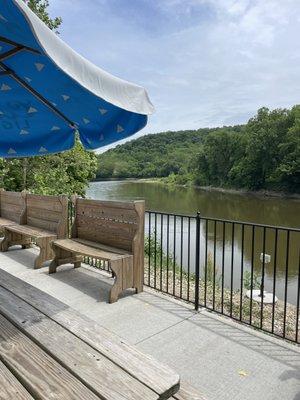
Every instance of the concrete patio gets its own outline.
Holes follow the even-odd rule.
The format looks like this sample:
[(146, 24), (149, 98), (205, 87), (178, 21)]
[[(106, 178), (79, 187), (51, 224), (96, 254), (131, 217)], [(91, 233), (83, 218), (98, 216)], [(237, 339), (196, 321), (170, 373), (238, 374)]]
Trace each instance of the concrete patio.
[(102, 325), (142, 351), (150, 354), (159, 360), (167, 364), (180, 373), (181, 377), (194, 386), (209, 400), (244, 400), (253, 399), (276, 400), (300, 400), (300, 349), (296, 346), (243, 326), (203, 310), (197, 313), (187, 305), (148, 289), (138, 295), (134, 295), (129, 291), (116, 303), (108, 305), (107, 301), (112, 279), (106, 274), (87, 266), (75, 270), (70, 266), (61, 267), (55, 275), (48, 275), (48, 269), (33, 270), (32, 266), (36, 253), (35, 249), (22, 250), (12, 249), (6, 253), (0, 253), (0, 268), (53, 296)]

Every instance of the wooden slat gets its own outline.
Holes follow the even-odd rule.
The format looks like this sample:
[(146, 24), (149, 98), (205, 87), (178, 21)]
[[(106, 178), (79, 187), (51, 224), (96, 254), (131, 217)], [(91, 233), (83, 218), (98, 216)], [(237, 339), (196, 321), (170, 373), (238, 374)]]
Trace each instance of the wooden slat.
[(77, 238), (72, 238), (72, 240), (86, 245), (92, 247), (113, 253), (120, 254), (126, 254), (131, 255), (132, 253), (115, 247), (106, 245), (99, 243), (94, 242), (83, 239)]
[(79, 381), (61, 366), (39, 347), (23, 334), (2, 315), (0, 315), (0, 358), (9, 368), (18, 379), (33, 396), (37, 400), (72, 400), (78, 400), (83, 399), (94, 400), (99, 399)]
[(138, 220), (136, 214), (134, 210), (130, 210), (125, 214), (124, 210), (116, 208), (116, 209), (112, 208), (108, 209), (106, 208), (98, 207), (97, 204), (89, 205), (86, 204), (76, 208), (76, 215), (80, 216), (84, 215), (91, 218), (101, 218), (107, 220), (121, 221), (121, 222), (133, 225), (136, 225)]
[(109, 201), (101, 200), (87, 199), (77, 198), (77, 206), (87, 205), (91, 205), (92, 206), (97, 203), (99, 207), (100, 206), (110, 208), (112, 207), (126, 210), (131, 209), (133, 210), (135, 208), (134, 204), (139, 201), (132, 202), (132, 201), (127, 202), (125, 201)]
[(56, 235), (53, 232), (38, 228), (25, 225), (11, 225), (8, 227), (9, 231), (10, 231), (18, 233), (23, 234), (34, 237), (52, 237), (52, 235), (55, 239)]
[(59, 196), (42, 196), (27, 194), (26, 198), (27, 206), (27, 207), (41, 209), (49, 211), (53, 211), (60, 212), (62, 211), (62, 204)]
[(6, 203), (22, 206), (24, 202), (24, 199), (21, 192), (17, 192), (1, 191), (1, 200)]
[(177, 400), (205, 400), (205, 398), (194, 388), (190, 385), (184, 382), (181, 382), (180, 389), (172, 398), (172, 399)]
[(61, 212), (59, 211), (54, 211), (48, 210), (46, 213), (44, 209), (38, 208), (33, 208), (29, 207), (27, 210), (27, 217), (31, 217), (40, 219), (48, 221), (56, 222), (56, 223), (60, 221), (61, 217)]
[(16, 222), (9, 219), (7, 219), (0, 217), (0, 227), (2, 227), (12, 225), (17, 224)]
[(92, 347), (108, 357), (115, 363), (121, 367), (130, 374), (162, 396), (166, 394), (170, 396), (178, 391), (179, 384), (179, 375), (166, 366), (158, 362), (153, 358), (142, 353), (136, 348), (127, 344), (116, 335), (106, 329), (53, 297), (25, 282), (0, 269), (0, 285), (10, 290), (49, 317), (82, 339)]
[(33, 398), (17, 379), (7, 368), (0, 360), (0, 400), (33, 400)]
[(2, 200), (1, 205), (1, 215), (4, 216), (4, 212), (6, 215), (19, 214), (20, 214), (23, 208), (21, 207), (23, 206), (7, 203)]
[(32, 227), (38, 228), (43, 230), (48, 231), (55, 233), (56, 233), (58, 224), (55, 222), (37, 218), (35, 218), (27, 216), (27, 224)]
[(65, 250), (68, 250), (74, 253), (83, 255), (95, 258), (99, 258), (108, 261), (122, 258), (121, 254), (117, 254), (98, 249), (81, 243), (80, 242), (74, 241), (71, 239), (60, 239), (54, 241), (54, 244), (59, 247)]
[(20, 329), (57, 361), (68, 370), (103, 400), (154, 400), (160, 398), (157, 394), (148, 388), (100, 353), (91, 347), (86, 343), (34, 308), (30, 305), (3, 288), (0, 288), (0, 311)]
[(99, 230), (101, 229), (94, 230), (90, 229), (93, 227), (87, 228), (77, 227), (77, 238), (93, 241), (98, 242), (115, 247), (118, 247), (119, 249), (123, 249), (130, 252), (132, 251), (132, 240), (131, 240), (125, 236), (118, 235), (118, 231), (111, 232), (107, 230)]

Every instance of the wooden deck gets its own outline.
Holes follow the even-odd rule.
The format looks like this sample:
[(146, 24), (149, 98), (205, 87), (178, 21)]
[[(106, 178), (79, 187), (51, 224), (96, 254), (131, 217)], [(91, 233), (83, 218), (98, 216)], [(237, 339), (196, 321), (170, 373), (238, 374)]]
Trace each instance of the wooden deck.
[(149, 400), (174, 398), (175, 399), (200, 399), (200, 397), (186, 397), (184, 390), (178, 393), (180, 383), (178, 374), (132, 347), (126, 344), (109, 331), (47, 294), (0, 269), (0, 400), (33, 399), (81, 399), (124, 400), (128, 399)]

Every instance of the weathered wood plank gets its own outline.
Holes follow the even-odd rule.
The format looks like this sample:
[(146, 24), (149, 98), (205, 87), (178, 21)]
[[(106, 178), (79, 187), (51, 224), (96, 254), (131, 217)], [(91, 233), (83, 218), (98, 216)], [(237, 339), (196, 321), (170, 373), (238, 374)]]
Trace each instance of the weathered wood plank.
[(61, 212), (63, 207), (62, 208), (62, 204), (60, 200), (61, 196), (47, 196), (41, 195), (27, 194), (26, 198), (27, 206), (27, 207), (41, 209), (49, 211), (54, 211)]
[(27, 217), (37, 218), (40, 219), (48, 221), (57, 222), (59, 222), (61, 218), (61, 211), (55, 211), (47, 210), (47, 212), (44, 211), (46, 210), (39, 208), (33, 208), (29, 207), (27, 210)]
[(54, 233), (56, 236), (58, 222), (51, 221), (44, 219), (31, 217), (27, 215), (27, 226), (33, 227), (44, 230), (45, 231)]
[(101, 244), (103, 243), (99, 243), (78, 238), (72, 238), (72, 240), (86, 245), (91, 247), (113, 253), (120, 254), (132, 254), (132, 253), (112, 246)]
[(8, 226), (11, 225), (16, 224), (16, 222), (9, 219), (7, 219), (0, 217), (0, 227)]
[(205, 398), (194, 388), (190, 385), (185, 382), (181, 382), (180, 389), (172, 398), (172, 399), (177, 400), (205, 400)]
[(77, 400), (84, 399), (93, 400), (100, 399), (87, 388), (53, 359), (49, 355), (22, 333), (2, 315), (0, 315), (0, 358), (9, 368), (17, 378), (34, 398), (40, 400), (64, 400), (68, 399)]
[(22, 196), (21, 192), (2, 191), (1, 192), (1, 198), (5, 201), (3, 202), (8, 203), (21, 206), (23, 205), (24, 200), (22, 197)]
[(158, 394), (148, 388), (100, 353), (73, 334), (34, 308), (30, 305), (3, 288), (0, 288), (0, 312), (4, 315), (65, 368), (69, 371), (90, 389), (101, 398), (107, 400), (155, 400), (159, 398)]
[(0, 195), (0, 213), (1, 217), (11, 220), (17, 223), (25, 223), (26, 217), (26, 200), (25, 202), (26, 194), (23, 192), (12, 192), (1, 190)]
[(78, 238), (98, 242), (115, 247), (118, 247), (119, 249), (123, 249), (128, 252), (132, 252), (132, 240), (125, 235), (120, 235), (120, 233), (117, 229), (112, 231), (107, 230), (107, 228), (104, 224), (101, 229), (93, 230), (89, 227), (82, 227), (78, 226), (77, 229), (78, 234)]
[(168, 367), (158, 362), (153, 358), (142, 353), (136, 348), (127, 344), (117, 336), (100, 325), (74, 310), (65, 304), (44, 292), (0, 269), (0, 285), (10, 290), (17, 295), (49, 317), (80, 338), (102, 354), (108, 357), (127, 372), (162, 396), (165, 392), (167, 394), (170, 387), (170, 396), (178, 391), (180, 380), (178, 374)]
[(55, 233), (40, 228), (28, 226), (29, 225), (13, 225), (9, 226), (9, 228), (10, 231), (33, 237), (48, 237), (48, 236), (56, 238), (54, 237), (56, 237)]
[(106, 260), (113, 260), (122, 258), (122, 255), (106, 251), (92, 247), (71, 239), (58, 239), (53, 242), (53, 245), (72, 252), (72, 253), (79, 254), (83, 254), (83, 255), (95, 258), (100, 258)]
[(33, 400), (33, 398), (17, 379), (7, 368), (0, 360), (0, 400)]

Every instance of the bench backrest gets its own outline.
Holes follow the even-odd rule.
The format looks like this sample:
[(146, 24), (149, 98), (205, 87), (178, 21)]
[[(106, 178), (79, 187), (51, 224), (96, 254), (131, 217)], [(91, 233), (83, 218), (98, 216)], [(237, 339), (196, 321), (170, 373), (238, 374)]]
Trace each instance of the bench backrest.
[(26, 219), (26, 204), (25, 200), (26, 194), (25, 192), (19, 192), (5, 191), (4, 189), (0, 189), (0, 217), (11, 220), (20, 224), (24, 224)]
[(42, 195), (26, 194), (26, 201), (27, 208), (26, 217), (26, 223), (31, 226), (56, 233), (58, 238), (63, 238), (67, 237), (68, 227), (68, 198), (65, 196), (48, 196)]
[(75, 198), (75, 218), (72, 230), (72, 237), (76, 237), (82, 239), (96, 242), (134, 253), (143, 248), (144, 242), (144, 227), (145, 205), (145, 201), (118, 202), (114, 201), (104, 201)]

